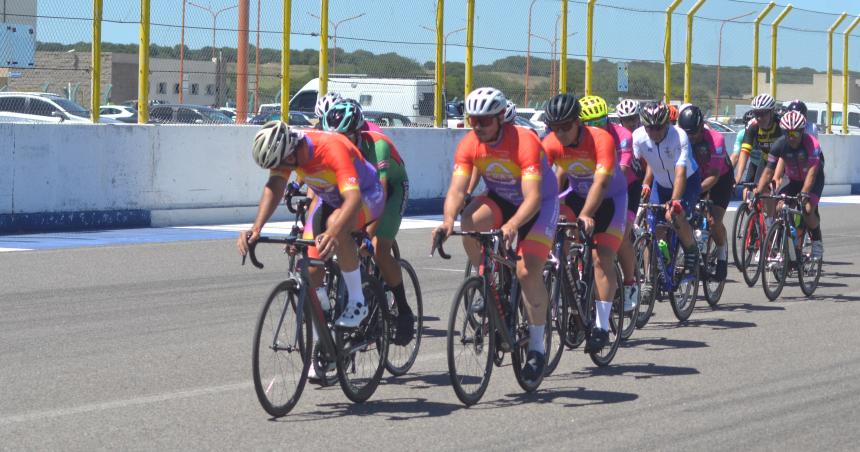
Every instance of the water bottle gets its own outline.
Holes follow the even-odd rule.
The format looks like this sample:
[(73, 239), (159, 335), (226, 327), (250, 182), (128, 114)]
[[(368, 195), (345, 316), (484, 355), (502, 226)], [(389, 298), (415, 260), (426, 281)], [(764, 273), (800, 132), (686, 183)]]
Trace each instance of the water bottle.
[(789, 254), (791, 261), (795, 261), (797, 259), (796, 255), (797, 239), (797, 232), (795, 227), (793, 224), (789, 224), (790, 238), (791, 238), (789, 246)]
[(708, 236), (708, 231), (704, 230), (696, 229), (694, 232), (696, 242), (700, 253), (704, 254), (706, 251)]
[(660, 250), (665, 261), (665, 262), (669, 262), (670, 260), (670, 256), (669, 249), (668, 245), (666, 241), (662, 239), (661, 238), (658, 242), (658, 247)]

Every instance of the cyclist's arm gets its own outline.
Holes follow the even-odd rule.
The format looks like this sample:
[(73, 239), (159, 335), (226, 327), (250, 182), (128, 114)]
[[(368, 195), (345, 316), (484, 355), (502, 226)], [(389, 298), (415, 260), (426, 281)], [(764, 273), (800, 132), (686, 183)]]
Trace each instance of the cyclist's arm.
[(766, 187), (771, 181), (775, 173), (775, 169), (768, 165), (763, 172), (756, 188), (757, 193), (762, 193)]
[(681, 200), (685, 191), (687, 178), (686, 173), (686, 166), (676, 165), (675, 168), (675, 176), (673, 186), (672, 197), (672, 201)]
[[(523, 178), (521, 184), (523, 195), (523, 201), (518, 208), (515, 214), (508, 220), (507, 224), (517, 229), (530, 220), (537, 212), (540, 206), (541, 200), (541, 196), (540, 187), (541, 183), (540, 179)], [(523, 237), (519, 239), (525, 239)]]
[(801, 191), (805, 193), (809, 193), (813, 186), (818, 172), (820, 167), (820, 163), (817, 163), (809, 168), (807, 172), (805, 180)]
[(277, 175), (272, 175), (264, 186), (260, 200), (255, 220), (251, 230), (259, 235), (266, 222), (270, 219), (284, 195), (286, 190), (287, 180), (281, 176)]
[(650, 188), (652, 186), (654, 177), (653, 172), (651, 166), (646, 164), (646, 170), (642, 185), (643, 185), (643, 188), (646, 187)]
[(784, 177), (785, 169), (785, 165), (786, 163), (784, 159), (780, 159), (777, 164), (774, 170), (773, 182), (778, 188), (782, 183), (782, 178)]
[(332, 236), (337, 236), (343, 231), (348, 228), (348, 225), (353, 223), (361, 205), (361, 194), (359, 189), (351, 189), (340, 193), (343, 200), (341, 207), (339, 208), (340, 212), (333, 224), (326, 230), (325, 234)]
[(476, 190), (480, 180), (480, 175), (476, 166), (472, 171), (466, 192), (469, 194), (474, 194), (475, 189)]
[(735, 168), (735, 181), (737, 185), (741, 182), (746, 165), (749, 158), (749, 152), (743, 152), (743, 151), (739, 154)]
[(711, 189), (718, 182), (719, 178), (719, 170), (715, 168), (709, 168), (708, 172), (705, 178), (701, 183), (701, 191), (705, 192)]
[(598, 173), (594, 175), (593, 181), (580, 214), (580, 215), (593, 218), (595, 213), (602, 203), (609, 184), (612, 179), (612, 174), (604, 173)]
[(567, 175), (565, 169), (559, 166), (556, 166), (555, 173), (555, 175), (557, 180), (557, 184), (559, 188), (559, 192), (561, 189), (564, 185), (564, 182)]
[(451, 180), (443, 208), (443, 224), (453, 227), (454, 222), (461, 209), (463, 208), (463, 204), (470, 179), (470, 176), (454, 174)]

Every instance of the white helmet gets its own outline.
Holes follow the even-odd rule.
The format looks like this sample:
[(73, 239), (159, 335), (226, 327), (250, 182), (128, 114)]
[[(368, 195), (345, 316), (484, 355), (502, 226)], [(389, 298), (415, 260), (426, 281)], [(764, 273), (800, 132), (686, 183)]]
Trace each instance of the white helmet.
[(342, 100), (342, 96), (336, 92), (329, 92), (323, 96), (318, 98), (315, 107), (314, 113), (317, 118), (323, 118), (331, 107)]
[(801, 112), (791, 110), (793, 111), (789, 111), (783, 115), (780, 121), (780, 126), (782, 129), (787, 131), (792, 130), (804, 129), (806, 125), (807, 121), (805, 116)]
[(505, 111), (504, 122), (507, 123), (513, 124), (516, 117), (516, 104), (509, 100), (507, 100), (507, 105)]
[(470, 116), (490, 116), (495, 115), (505, 110), (507, 103), (505, 96), (501, 91), (491, 87), (482, 87), (471, 92), (467, 97), (465, 104), (465, 111)]
[(616, 108), (616, 112), (620, 118), (635, 116), (639, 114), (639, 102), (635, 100), (629, 99), (624, 99), (618, 104)]
[(252, 155), (256, 163), (261, 167), (267, 169), (271, 169), (279, 166), (282, 161), (294, 152), (299, 142), (305, 136), (302, 132), (291, 130), (285, 122), (279, 120), (267, 122), (262, 127), (255, 136), (252, 151)]
[(751, 105), (754, 110), (773, 110), (775, 107), (775, 99), (771, 95), (767, 94), (760, 94), (752, 100)]

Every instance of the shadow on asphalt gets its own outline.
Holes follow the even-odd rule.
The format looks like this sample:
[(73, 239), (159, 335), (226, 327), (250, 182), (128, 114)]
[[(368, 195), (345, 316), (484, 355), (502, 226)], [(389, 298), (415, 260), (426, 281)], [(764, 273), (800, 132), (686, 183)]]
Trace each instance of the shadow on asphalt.
[(483, 401), (469, 409), (473, 410), (496, 409), (525, 404), (542, 403), (563, 403), (563, 407), (578, 407), (592, 405), (610, 404), (628, 402), (638, 399), (639, 395), (632, 393), (590, 390), (582, 387), (568, 388), (541, 388), (532, 393), (520, 393), (506, 394), (506, 398), (492, 401)]
[(694, 319), (684, 322), (652, 322), (651, 324), (659, 328), (671, 329), (684, 328), (709, 328), (715, 330), (726, 330), (757, 327), (756, 323), (752, 322), (734, 321), (722, 319)]
[(577, 378), (587, 378), (597, 376), (631, 376), (636, 379), (647, 379), (659, 377), (664, 377), (688, 375), (696, 375), (700, 373), (697, 369), (690, 367), (681, 367), (653, 364), (655, 363), (630, 363), (628, 364), (611, 365), (606, 367), (592, 367), (564, 374), (554, 374), (549, 378), (570, 378), (571, 376)]
[(446, 416), (457, 410), (467, 408), (460, 404), (442, 403), (429, 401), (424, 398), (399, 398), (395, 399), (385, 399), (371, 400), (361, 404), (357, 404), (349, 402), (339, 402), (319, 404), (317, 410), (277, 419), (269, 419), (274, 422), (306, 422), (340, 418), (346, 416), (376, 416), (396, 421), (406, 421), (416, 419)]
[(719, 310), (730, 311), (753, 312), (760, 311), (784, 311), (785, 307), (762, 304), (752, 304), (748, 303), (742, 304), (723, 304), (721, 303), (716, 306), (715, 311), (721, 311)]
[(656, 351), (676, 349), (688, 349), (708, 347), (707, 343), (699, 341), (675, 339), (670, 339), (665, 337), (639, 338), (634, 337), (623, 342), (622, 346), (626, 348), (631, 347), (639, 348), (645, 350), (652, 351)]
[(803, 295), (793, 296), (781, 296), (776, 302), (782, 301), (789, 302), (824, 302), (828, 301), (837, 302), (853, 302), (860, 301), (860, 296), (842, 295), (829, 295), (825, 296), (814, 294), (812, 297), (807, 297)]
[(449, 376), (447, 372), (438, 372), (434, 373), (411, 373), (397, 377), (386, 374), (382, 382), (387, 385), (389, 384), (403, 386), (407, 386), (411, 389), (423, 389), (441, 386), (450, 386), (451, 384)]

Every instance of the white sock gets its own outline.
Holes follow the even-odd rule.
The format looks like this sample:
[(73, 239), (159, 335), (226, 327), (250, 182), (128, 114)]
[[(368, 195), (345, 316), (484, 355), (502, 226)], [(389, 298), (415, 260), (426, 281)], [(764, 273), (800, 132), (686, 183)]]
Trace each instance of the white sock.
[(612, 303), (608, 301), (597, 301), (596, 304), (597, 315), (596, 324), (597, 327), (602, 330), (608, 330), (609, 326), (609, 316), (611, 311)]
[(361, 280), (360, 269), (356, 268), (355, 270), (349, 272), (345, 271), (342, 271), (342, 276), (349, 295), (349, 304), (352, 305), (359, 303), (363, 304), (364, 300), (363, 296)]
[(546, 325), (529, 325), (529, 351), (536, 351), (545, 354), (545, 329)]
[(728, 254), (728, 248), (727, 244), (723, 244), (725, 245), (719, 246), (717, 248), (717, 259), (720, 260), (727, 260)]
[(322, 286), (316, 289), (316, 294), (321, 306), (323, 310), (327, 310), (331, 307), (330, 300), (328, 299), (326, 287)]

